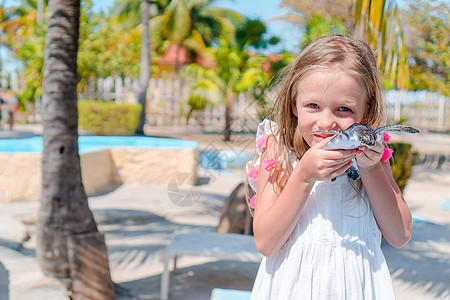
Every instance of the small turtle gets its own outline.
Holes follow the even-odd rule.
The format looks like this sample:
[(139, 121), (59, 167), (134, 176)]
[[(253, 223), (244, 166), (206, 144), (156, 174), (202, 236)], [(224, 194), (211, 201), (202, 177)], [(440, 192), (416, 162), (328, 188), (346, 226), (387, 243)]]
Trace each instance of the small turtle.
[(419, 133), (420, 131), (412, 127), (404, 125), (389, 125), (381, 127), (377, 129), (373, 129), (365, 125), (355, 123), (348, 128), (344, 131), (336, 130), (322, 130), (305, 133), (308, 134), (323, 133), (336, 134), (336, 136), (322, 148), (327, 149), (340, 149), (344, 150), (355, 149), (361, 146), (371, 147), (375, 146), (376, 142), (381, 142), (383, 139), (382, 133), (386, 131), (401, 131), (411, 133)]
[[(322, 130), (305, 133), (308, 134), (323, 133), (336, 134), (322, 149), (338, 149), (345, 150), (356, 149), (361, 146), (374, 147), (377, 142), (383, 142), (383, 137), (382, 133), (386, 131), (400, 131), (410, 133), (419, 133), (419, 130), (410, 126), (402, 125), (389, 125), (374, 129), (362, 124), (355, 123), (344, 131), (336, 130)], [(359, 173), (356, 165), (356, 161), (354, 161), (352, 166), (346, 171), (348, 177), (354, 180), (359, 179)]]

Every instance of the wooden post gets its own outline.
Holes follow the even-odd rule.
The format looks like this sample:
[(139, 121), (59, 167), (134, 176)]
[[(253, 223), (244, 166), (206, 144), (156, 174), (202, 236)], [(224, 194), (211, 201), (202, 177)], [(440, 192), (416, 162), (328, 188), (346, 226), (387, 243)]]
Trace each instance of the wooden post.
[(394, 114), (394, 120), (395, 122), (399, 122), (401, 118), (401, 96), (400, 91), (397, 91), (395, 99)]
[(444, 95), (440, 95), (439, 98), (438, 118), (438, 123), (437, 127), (440, 129), (444, 129), (445, 123), (445, 102), (446, 98)]

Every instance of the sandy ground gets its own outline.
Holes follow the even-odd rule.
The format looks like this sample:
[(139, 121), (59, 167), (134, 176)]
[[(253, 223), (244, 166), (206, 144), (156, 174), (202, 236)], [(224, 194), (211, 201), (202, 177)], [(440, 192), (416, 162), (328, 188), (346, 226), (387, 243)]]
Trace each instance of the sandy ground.
[[(118, 299), (159, 299), (159, 295), (162, 267), (161, 259), (164, 249), (175, 230), (188, 228), (214, 232), (218, 223), (218, 218), (225, 199), (243, 178), (242, 172), (220, 172), (200, 171), (201, 183), (195, 191), (195, 196), (183, 206), (176, 205), (168, 187), (161, 185), (146, 185), (138, 183), (123, 185), (109, 194), (89, 198), (89, 203), (101, 231), (105, 233), (113, 282), (118, 284)], [(419, 221), (414, 222), (411, 241), (403, 248), (397, 249), (384, 242), (382, 246), (392, 276), (396, 298), (402, 300), (450, 299), (450, 212), (440, 208), (441, 200), (450, 199), (450, 168), (436, 170), (424, 165), (416, 166), (404, 192), (405, 198), (413, 214)], [(54, 280), (41, 274), (35, 255), (35, 225), (38, 207), (38, 203), (0, 203), (0, 220), (3, 225), (0, 230), (0, 299), (49, 299), (53, 300), (66, 299), (62, 286)], [(209, 299), (213, 287), (243, 290), (250, 290), (258, 267), (257, 263), (246, 263), (185, 256), (178, 260), (179, 272), (171, 276), (170, 299)], [(200, 148), (208, 148), (213, 142), (216, 148), (230, 147), (215, 136), (199, 135), (193, 139), (199, 142)], [(447, 147), (448, 136), (441, 136), (432, 148), (428, 142), (426, 147), (450, 153)], [(232, 144), (233, 149), (252, 148), (242, 141), (253, 140), (247, 137)], [(182, 186), (178, 192), (187, 195), (193, 195), (191, 186)], [(31, 238), (20, 247), (20, 243), (27, 232)]]
[(382, 246), (392, 277), (397, 300), (430, 299), (450, 299), (450, 211), (440, 209), (441, 200), (450, 199), (450, 170), (436, 170), (417, 165), (404, 192), (404, 196), (414, 216), (431, 222), (413, 222), (412, 235), (410, 242), (401, 249), (396, 249), (384, 242)]

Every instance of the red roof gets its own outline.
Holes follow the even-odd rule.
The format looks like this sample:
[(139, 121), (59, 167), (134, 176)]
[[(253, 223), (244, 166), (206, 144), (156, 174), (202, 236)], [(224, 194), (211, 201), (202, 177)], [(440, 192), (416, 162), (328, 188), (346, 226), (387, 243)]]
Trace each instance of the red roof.
[[(166, 53), (160, 61), (159, 63), (161, 64), (168, 65), (175, 65), (176, 63), (176, 59), (178, 60), (178, 64), (181, 65), (187, 64), (186, 51), (186, 49), (173, 45), (168, 48), (168, 49)], [(178, 59), (177, 56), (177, 51), (179, 48), (178, 55)]]
[[(178, 57), (178, 65), (180, 66), (185, 65), (190, 63), (194, 63), (192, 61), (188, 61), (186, 53), (187, 53), (186, 49), (181, 47), (177, 47), (176, 45), (171, 45), (168, 49), (165, 54), (158, 63), (161, 65), (175, 66), (177, 57), (177, 51), (179, 48)], [(195, 63), (196, 63), (207, 68), (210, 68), (215, 66), (215, 62), (211, 61), (206, 58), (206, 59), (200, 55), (196, 59)]]

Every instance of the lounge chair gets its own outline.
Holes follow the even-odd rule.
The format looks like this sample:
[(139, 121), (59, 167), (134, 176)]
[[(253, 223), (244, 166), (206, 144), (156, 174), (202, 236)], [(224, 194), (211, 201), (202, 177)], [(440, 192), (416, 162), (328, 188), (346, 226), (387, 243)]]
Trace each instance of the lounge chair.
[(248, 262), (260, 262), (263, 256), (258, 253), (255, 247), (253, 236), (247, 235), (228, 233), (207, 232), (203, 231), (191, 231), (182, 230), (175, 232), (170, 244), (166, 248), (163, 257), (164, 270), (162, 274), (161, 283), (161, 300), (168, 300), (169, 294), (169, 285), (170, 277), (169, 264), (173, 258), (173, 270), (176, 271), (176, 261), (179, 256), (184, 255), (195, 256), (214, 257), (220, 259), (241, 261)]

